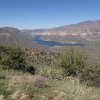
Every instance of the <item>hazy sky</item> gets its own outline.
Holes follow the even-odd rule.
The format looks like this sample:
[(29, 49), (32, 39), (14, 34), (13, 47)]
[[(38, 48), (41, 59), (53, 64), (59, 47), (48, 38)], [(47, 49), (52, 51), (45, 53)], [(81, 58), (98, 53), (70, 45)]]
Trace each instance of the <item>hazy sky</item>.
[(100, 0), (0, 0), (0, 27), (3, 27), (7, 26), (12, 27), (16, 27), (21, 29), (25, 29), (44, 28), (48, 28), (57, 26), (61, 26), (76, 23), (81, 21), (90, 20), (99, 20), (100, 18)]

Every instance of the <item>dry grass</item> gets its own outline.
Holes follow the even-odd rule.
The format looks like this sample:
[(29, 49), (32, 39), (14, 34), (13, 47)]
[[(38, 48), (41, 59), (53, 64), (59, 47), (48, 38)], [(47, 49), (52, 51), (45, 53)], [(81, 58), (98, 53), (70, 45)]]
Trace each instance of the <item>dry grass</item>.
[(76, 79), (68, 78), (64, 80), (59, 83), (59, 88), (58, 89), (59, 91), (57, 97), (60, 97), (57, 99), (53, 99), (56, 100), (99, 100), (100, 96), (99, 94), (100, 92), (100, 88), (98, 89), (92, 87), (88, 87), (84, 85), (81, 85), (79, 81)]
[(35, 87), (34, 86), (33, 84), (37, 76), (34, 76), (27, 73), (24, 73), (16, 71), (3, 71), (5, 72), (0, 72), (0, 75), (4, 75), (8, 77), (7, 78), (3, 80), (0, 80), (0, 82), (5, 83), (5, 86), (8, 88), (2, 88), (7, 90), (5, 91), (10, 91), (10, 93), (6, 95), (8, 96), (6, 98), (5, 95), (7, 94), (2, 94), (2, 93), (0, 94), (2, 99), (0, 99), (1, 100), (3, 100), (3, 96), (5, 100), (99, 100), (100, 98), (100, 88), (88, 87), (87, 86), (83, 84), (84, 85), (80, 84), (80, 83), (78, 79), (72, 77), (68, 77), (64, 79), (60, 80), (54, 79), (56, 80), (48, 80), (48, 87), (43, 88), (39, 88)]

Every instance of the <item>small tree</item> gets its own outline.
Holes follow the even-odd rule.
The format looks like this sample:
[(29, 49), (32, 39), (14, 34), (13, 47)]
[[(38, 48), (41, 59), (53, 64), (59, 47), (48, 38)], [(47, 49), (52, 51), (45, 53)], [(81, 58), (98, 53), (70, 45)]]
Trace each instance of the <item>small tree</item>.
[(68, 76), (71, 75), (75, 75), (73, 76), (77, 75), (77, 73), (83, 69), (83, 68), (87, 66), (86, 60), (87, 58), (85, 52), (79, 51), (81, 50), (77, 51), (71, 48), (69, 51), (62, 55), (61, 59), (60, 60), (60, 65), (63, 69), (63, 74)]
[(25, 68), (26, 64), (25, 58), (23, 53), (20, 48), (14, 47), (7, 47), (4, 46), (0, 47), (0, 52), (2, 56), (1, 59), (1, 64), (8, 66), (8, 68), (10, 68), (18, 70), (23, 70)]

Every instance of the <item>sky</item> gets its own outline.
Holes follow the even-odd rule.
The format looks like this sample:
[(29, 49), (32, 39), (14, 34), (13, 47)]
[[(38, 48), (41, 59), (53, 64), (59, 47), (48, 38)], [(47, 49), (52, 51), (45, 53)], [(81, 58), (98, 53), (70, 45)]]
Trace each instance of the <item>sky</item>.
[(15, 27), (21, 29), (32, 29), (49, 28), (61, 26), (72, 24), (73, 24), (84, 21), (89, 20), (100, 20), (100, 0), (0, 0), (0, 27)]

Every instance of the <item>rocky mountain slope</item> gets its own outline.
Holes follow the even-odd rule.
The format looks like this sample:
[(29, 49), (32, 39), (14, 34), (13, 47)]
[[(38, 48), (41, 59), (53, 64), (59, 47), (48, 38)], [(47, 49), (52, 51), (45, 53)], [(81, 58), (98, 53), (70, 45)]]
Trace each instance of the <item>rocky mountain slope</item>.
[(19, 46), (23, 47), (36, 48), (43, 48), (45, 47), (38, 45), (40, 44), (37, 44), (32, 41), (33, 37), (31, 34), (29, 34), (25, 33), (20, 30), (16, 28), (8, 27), (4, 27), (0, 28), (0, 45), (8, 45)]
[(24, 45), (22, 46), (29, 44), (30, 44), (31, 40), (30, 42), (31, 38), (31, 36), (23, 33), (19, 30), (15, 28), (7, 27), (2, 27), (4, 28), (0, 28), (0, 44), (3, 45), (1, 44), (10, 45), (8, 44), (13, 45)]
[(77, 43), (92, 44), (90, 43), (94, 44), (98, 44), (99, 46), (100, 38), (100, 22), (99, 20), (95, 21), (89, 21), (91, 20), (83, 22), (82, 22), (75, 24), (68, 25), (60, 27), (53, 28), (49, 29), (29, 30), (31, 31), (27, 30), (23, 30), (25, 31), (23, 32), (30, 33), (33, 35), (41, 35), (44, 40), (52, 41), (56, 41), (59, 42), (57, 41), (68, 43)]

